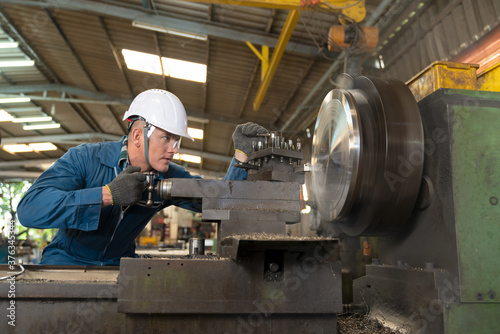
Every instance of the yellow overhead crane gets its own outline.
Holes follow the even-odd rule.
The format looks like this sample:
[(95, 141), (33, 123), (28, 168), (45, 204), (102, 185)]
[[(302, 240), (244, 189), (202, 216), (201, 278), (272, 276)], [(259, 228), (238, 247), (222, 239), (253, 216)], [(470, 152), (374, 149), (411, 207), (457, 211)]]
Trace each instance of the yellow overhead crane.
[[(269, 62), (269, 46), (262, 46), (262, 52), (260, 52), (247, 40), (247, 44), (262, 62), (262, 72), (261, 76), (262, 80), (253, 104), (253, 110), (258, 110), (267, 91), (296, 24), (300, 15), (300, 11), (306, 9), (311, 10), (315, 10), (319, 8), (326, 8), (331, 11), (335, 11), (342, 14), (346, 18), (354, 22), (360, 22), (366, 17), (365, 0), (186, 0), (191, 2), (218, 4), (246, 6), (290, 10), (288, 16)], [(345, 19), (340, 23), (347, 24)]]

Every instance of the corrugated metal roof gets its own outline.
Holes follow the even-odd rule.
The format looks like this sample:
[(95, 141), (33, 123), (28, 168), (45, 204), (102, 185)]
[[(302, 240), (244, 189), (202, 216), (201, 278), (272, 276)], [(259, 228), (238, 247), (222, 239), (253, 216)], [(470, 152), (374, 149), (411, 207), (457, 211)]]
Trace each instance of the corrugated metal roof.
[[(500, 23), (500, 2), (496, 0), (473, 1), (469, 0), (456, 0), (454, 1), (427, 1), (410, 3), (407, 8), (391, 26), (381, 30), (381, 42), (391, 41), (378, 52), (383, 56), (386, 68), (382, 71), (369, 71), (375, 74), (387, 77), (392, 77), (406, 81), (433, 62), (440, 60), (449, 60), (471, 45)], [(402, 24), (405, 19), (409, 19), (406, 25)], [(425, 4), (418, 9), (420, 3)], [(397, 32), (398, 27), (402, 27)]]

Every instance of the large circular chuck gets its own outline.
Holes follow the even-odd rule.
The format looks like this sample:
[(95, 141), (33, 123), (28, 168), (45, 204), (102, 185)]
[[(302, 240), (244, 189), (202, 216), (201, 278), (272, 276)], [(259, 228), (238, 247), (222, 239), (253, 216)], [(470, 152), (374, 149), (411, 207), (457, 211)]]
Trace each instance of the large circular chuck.
[(312, 184), (309, 188), (313, 194), (323, 220), (333, 222), (347, 235), (383, 235), (400, 229), (408, 218), (416, 202), (422, 176), (424, 152), (423, 128), (417, 104), (411, 92), (402, 82), (395, 80), (342, 75), (343, 89), (332, 90), (324, 99), (315, 126), (312, 151)]

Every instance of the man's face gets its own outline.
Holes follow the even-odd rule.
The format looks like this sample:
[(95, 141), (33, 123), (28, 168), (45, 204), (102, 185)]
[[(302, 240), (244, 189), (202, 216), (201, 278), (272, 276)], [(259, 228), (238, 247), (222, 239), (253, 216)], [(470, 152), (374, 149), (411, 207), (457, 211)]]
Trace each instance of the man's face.
[(159, 128), (155, 128), (149, 139), (149, 159), (151, 167), (155, 170), (163, 173), (167, 171), (170, 163), (173, 158), (174, 154), (178, 153), (180, 142), (180, 136), (172, 134), (166, 131)]

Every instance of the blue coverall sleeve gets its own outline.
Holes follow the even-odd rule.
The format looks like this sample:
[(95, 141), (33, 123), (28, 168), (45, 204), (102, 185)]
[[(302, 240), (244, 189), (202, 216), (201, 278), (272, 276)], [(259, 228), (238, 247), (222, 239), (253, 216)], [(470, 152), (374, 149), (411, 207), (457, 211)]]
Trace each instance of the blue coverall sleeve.
[(244, 169), (233, 166), (236, 164), (236, 159), (233, 157), (229, 167), (226, 174), (223, 179), (224, 180), (246, 180), (248, 176), (248, 174)]
[(43, 229), (50, 228), (65, 228), (89, 231), (96, 230), (99, 223), (102, 199), (102, 186), (89, 186), (87, 180), (93, 168), (98, 168), (95, 162), (89, 162), (96, 157), (89, 157), (89, 151), (80, 147), (70, 150), (39, 177), (22, 198), (17, 209), (18, 217), (21, 224), (26, 227)]

